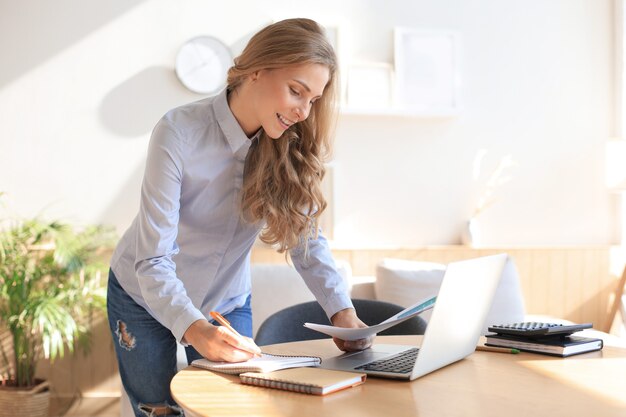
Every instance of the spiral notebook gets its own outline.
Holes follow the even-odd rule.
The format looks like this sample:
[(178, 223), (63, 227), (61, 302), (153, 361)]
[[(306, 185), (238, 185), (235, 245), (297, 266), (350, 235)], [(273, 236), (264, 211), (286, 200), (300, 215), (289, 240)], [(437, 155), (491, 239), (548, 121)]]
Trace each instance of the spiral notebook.
[(331, 370), (316, 368), (291, 368), (268, 373), (259, 373), (249, 372), (240, 374), (241, 383), (245, 384), (310, 394), (319, 395), (324, 395), (359, 385), (365, 382), (366, 378), (366, 374)]
[(300, 356), (278, 355), (263, 353), (261, 357), (256, 357), (244, 362), (216, 362), (205, 359), (200, 359), (192, 361), (192, 366), (229, 374), (238, 374), (246, 372), (270, 372), (283, 369), (299, 367), (313, 367), (321, 365), (321, 358), (310, 356)]

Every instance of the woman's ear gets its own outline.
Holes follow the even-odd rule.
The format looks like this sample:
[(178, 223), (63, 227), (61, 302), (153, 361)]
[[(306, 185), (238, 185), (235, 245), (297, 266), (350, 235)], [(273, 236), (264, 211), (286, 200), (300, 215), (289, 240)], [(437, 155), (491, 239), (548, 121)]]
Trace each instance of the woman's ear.
[(250, 74), (250, 80), (253, 82), (257, 81), (259, 77), (260, 71), (261, 70), (258, 70)]

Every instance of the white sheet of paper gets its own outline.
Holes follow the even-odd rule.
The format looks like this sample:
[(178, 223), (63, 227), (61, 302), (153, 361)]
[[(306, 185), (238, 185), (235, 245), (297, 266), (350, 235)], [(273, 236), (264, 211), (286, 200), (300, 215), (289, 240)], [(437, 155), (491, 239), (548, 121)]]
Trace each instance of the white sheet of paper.
[(425, 311), (434, 307), (436, 297), (432, 297), (421, 301), (409, 307), (393, 316), (378, 324), (364, 328), (346, 328), (310, 323), (305, 323), (304, 327), (347, 341), (352, 341), (366, 338), (374, 335), (388, 328), (392, 327)]

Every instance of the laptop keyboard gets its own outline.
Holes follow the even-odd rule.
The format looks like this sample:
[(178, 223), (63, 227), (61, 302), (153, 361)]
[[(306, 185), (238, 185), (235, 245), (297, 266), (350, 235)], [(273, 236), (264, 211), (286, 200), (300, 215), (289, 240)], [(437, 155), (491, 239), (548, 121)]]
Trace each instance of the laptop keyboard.
[(397, 355), (381, 360), (373, 361), (355, 368), (355, 369), (380, 372), (405, 373), (410, 373), (413, 369), (419, 349), (417, 348), (412, 348)]

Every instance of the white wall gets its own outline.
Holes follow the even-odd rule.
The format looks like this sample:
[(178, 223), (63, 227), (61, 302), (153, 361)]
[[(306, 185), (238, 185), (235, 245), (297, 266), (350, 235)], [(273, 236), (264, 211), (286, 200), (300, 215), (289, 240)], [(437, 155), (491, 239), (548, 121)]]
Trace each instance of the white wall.
[(187, 39), (200, 34), (214, 35), (239, 51), (250, 33), (272, 20), (294, 16), (312, 17), (328, 24), (339, 24), (351, 41), (346, 59), (393, 62), (393, 26), (455, 30), (462, 36), (461, 93), (463, 109), (458, 117), (449, 119), (415, 119), (384, 116), (341, 116), (336, 143), (335, 236), (337, 246), (379, 247), (458, 243), (463, 226), (478, 196), (481, 185), (471, 180), (473, 158), (480, 149), (488, 149), (485, 161), (487, 174), (503, 155), (511, 154), (519, 165), (511, 171), (513, 180), (498, 190), (498, 201), (481, 216), (484, 244), (603, 244), (617, 241), (617, 222), (614, 197), (607, 193), (604, 183), (604, 142), (615, 133), (613, 0), (554, 0), (336, 1), (320, 0), (312, 2), (233, 0), (220, 2), (195, 0), (0, 1), (0, 191), (7, 191), (11, 207), (23, 216), (39, 212), (77, 222), (102, 222), (116, 225), (121, 233), (135, 215), (145, 152), (150, 130), (162, 113), (174, 106), (202, 97), (186, 91), (174, 76), (173, 64), (178, 47)]

